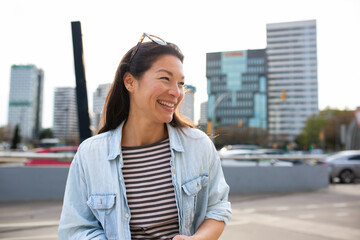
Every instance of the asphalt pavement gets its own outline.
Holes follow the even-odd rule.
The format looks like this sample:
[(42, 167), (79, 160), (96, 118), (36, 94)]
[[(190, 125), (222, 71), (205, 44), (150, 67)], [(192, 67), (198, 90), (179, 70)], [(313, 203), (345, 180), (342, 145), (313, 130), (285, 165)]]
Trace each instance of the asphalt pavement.
[[(233, 216), (220, 239), (225, 240), (304, 240), (360, 240), (360, 183), (356, 184), (334, 184), (325, 189), (308, 192), (279, 194), (231, 195), (229, 200), (232, 202)], [(52, 240), (57, 239), (57, 230), (62, 201), (32, 201), (28, 202), (0, 202), (0, 240), (39, 240), (43, 239)]]

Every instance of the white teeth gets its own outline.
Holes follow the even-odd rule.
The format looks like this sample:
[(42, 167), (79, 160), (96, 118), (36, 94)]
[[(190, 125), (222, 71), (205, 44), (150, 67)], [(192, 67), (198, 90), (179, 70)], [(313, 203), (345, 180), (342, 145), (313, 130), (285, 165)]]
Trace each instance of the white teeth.
[(174, 104), (163, 101), (158, 101), (159, 103), (168, 107), (169, 107), (173, 108), (174, 106)]

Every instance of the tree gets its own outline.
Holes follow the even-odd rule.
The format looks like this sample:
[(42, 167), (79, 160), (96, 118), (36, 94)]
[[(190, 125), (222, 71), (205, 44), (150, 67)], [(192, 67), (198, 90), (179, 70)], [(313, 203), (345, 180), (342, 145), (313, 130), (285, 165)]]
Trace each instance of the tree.
[(42, 129), (39, 134), (39, 139), (49, 138), (53, 138), (54, 134), (53, 136), (53, 132), (51, 128), (45, 128), (47, 129)]
[(352, 120), (354, 116), (353, 111), (345, 110), (340, 110), (328, 108), (324, 110), (319, 112), (319, 114), (309, 117), (301, 133), (295, 140), (299, 147), (305, 148), (309, 148), (310, 146), (323, 148), (325, 150), (338, 150), (343, 147), (340, 140), (340, 126), (343, 125), (348, 126)]
[(19, 144), (21, 140), (19, 132), (19, 125), (16, 125), (14, 132), (14, 133), (11, 145), (11, 149), (17, 149), (17, 145)]
[(268, 134), (266, 130), (259, 128), (250, 128), (242, 126), (236, 125), (231, 125), (223, 127), (220, 127), (215, 130), (215, 145), (218, 149), (225, 145), (244, 144), (252, 144), (264, 146), (267, 146), (268, 142)]
[(10, 125), (5, 125), (7, 126), (1, 126), (0, 129), (0, 142), (11, 142), (13, 136), (11, 127)]

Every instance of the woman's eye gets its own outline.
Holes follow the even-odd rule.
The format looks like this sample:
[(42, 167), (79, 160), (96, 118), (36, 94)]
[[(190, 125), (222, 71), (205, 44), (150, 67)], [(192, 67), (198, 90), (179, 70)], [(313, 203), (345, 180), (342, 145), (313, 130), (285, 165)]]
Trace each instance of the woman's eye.
[(167, 77), (161, 77), (159, 78), (165, 80), (169, 81), (169, 78)]
[(186, 84), (184, 82), (180, 82), (178, 83), (180, 86), (184, 86)]

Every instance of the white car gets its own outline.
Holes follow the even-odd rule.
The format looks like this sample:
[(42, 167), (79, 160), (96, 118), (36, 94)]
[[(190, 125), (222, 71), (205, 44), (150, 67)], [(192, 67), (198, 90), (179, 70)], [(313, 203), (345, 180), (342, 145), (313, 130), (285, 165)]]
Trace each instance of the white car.
[(341, 183), (352, 183), (356, 179), (360, 179), (360, 150), (350, 150), (346, 151), (342, 151), (328, 157), (327, 157), (323, 163), (329, 166), (329, 176), (330, 182), (333, 182), (334, 178), (339, 178)]

